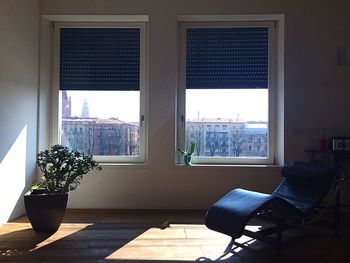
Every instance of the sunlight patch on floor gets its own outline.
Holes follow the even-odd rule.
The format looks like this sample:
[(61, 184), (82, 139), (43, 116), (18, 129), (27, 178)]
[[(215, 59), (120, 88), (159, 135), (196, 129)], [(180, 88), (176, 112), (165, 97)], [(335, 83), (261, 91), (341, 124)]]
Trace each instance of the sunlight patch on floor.
[[(184, 260), (198, 261), (207, 260), (214, 260), (219, 258), (224, 259), (233, 256), (242, 249), (241, 247), (233, 246), (233, 251), (225, 254), (224, 252), (231, 240), (231, 237), (208, 229), (203, 225), (186, 225), (172, 224), (168, 227), (163, 229), (154, 227), (149, 229), (108, 256), (104, 259), (111, 260), (173, 260), (175, 259), (179, 261)], [(256, 240), (243, 236), (235, 241), (248, 246)], [(261, 226), (248, 226), (247, 229), (254, 231), (258, 230)]]

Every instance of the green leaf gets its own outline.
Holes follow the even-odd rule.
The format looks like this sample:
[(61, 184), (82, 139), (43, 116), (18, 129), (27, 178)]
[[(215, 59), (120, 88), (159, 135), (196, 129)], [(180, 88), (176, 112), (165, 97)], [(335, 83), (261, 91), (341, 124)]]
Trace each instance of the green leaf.
[(184, 155), (188, 155), (186, 154), (188, 153), (180, 149), (178, 149), (179, 152)]
[(31, 187), (31, 191), (36, 190), (40, 188), (40, 184), (36, 184)]
[(196, 142), (194, 141), (192, 141), (190, 151), (186, 154), (190, 156), (194, 153), (196, 146)]

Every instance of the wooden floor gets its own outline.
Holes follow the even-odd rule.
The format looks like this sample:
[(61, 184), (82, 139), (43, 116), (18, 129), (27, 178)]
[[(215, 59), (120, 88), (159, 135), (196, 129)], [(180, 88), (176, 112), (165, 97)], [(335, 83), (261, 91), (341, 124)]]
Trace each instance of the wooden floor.
[[(273, 248), (258, 241), (252, 240), (244, 236), (238, 240), (244, 247), (234, 247), (228, 254), (224, 255), (225, 250), (230, 241), (230, 237), (208, 230), (204, 225), (204, 211), (144, 211), (98, 210), (67, 210), (64, 221), (59, 230), (54, 234), (37, 233), (33, 231), (26, 217), (22, 217), (10, 223), (0, 226), (0, 262), (87, 262), (145, 262), (149, 263), (154, 262), (222, 262), (226, 263), (281, 262), (350, 262), (350, 214), (342, 215), (341, 236), (336, 237), (328, 232), (313, 231), (309, 229), (290, 230), (285, 236), (283, 254), (278, 256)], [(250, 224), (249, 229), (258, 229), (259, 223)]]

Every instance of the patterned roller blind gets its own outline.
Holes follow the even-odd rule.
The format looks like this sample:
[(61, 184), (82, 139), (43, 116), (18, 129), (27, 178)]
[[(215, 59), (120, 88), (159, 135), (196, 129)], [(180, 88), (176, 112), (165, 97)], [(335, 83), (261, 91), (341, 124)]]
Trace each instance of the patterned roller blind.
[(60, 90), (139, 90), (140, 74), (140, 28), (61, 28), (60, 33)]
[(268, 28), (263, 28), (259, 27), (255, 28), (225, 28), (187, 28), (186, 56), (186, 88), (191, 89), (219, 89), (242, 88), (248, 89), (268, 87)]

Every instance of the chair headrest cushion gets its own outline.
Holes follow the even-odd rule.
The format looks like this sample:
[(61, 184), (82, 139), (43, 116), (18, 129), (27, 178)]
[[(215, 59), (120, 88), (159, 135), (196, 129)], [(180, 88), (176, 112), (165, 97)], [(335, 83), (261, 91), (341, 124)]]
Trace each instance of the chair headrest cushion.
[(290, 165), (287, 165), (283, 167), (281, 172), (283, 177), (297, 179), (312, 179), (323, 177), (333, 177), (336, 175), (336, 171), (337, 171), (335, 167), (330, 165), (326, 165), (315, 163), (298, 162), (294, 162)]

